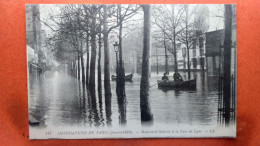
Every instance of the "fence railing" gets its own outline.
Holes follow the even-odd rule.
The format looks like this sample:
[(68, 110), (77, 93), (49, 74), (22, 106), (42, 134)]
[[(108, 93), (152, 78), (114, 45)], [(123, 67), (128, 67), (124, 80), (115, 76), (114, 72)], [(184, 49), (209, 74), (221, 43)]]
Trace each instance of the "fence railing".
[[(224, 89), (223, 87), (225, 80), (224, 82), (223, 75), (220, 75), (219, 79), (218, 90), (218, 124), (222, 125), (226, 125), (228, 123), (224, 123), (227, 121), (232, 124), (236, 122), (236, 79), (235, 75), (232, 74), (231, 77), (231, 81), (230, 79), (231, 85), (230, 100), (230, 105), (228, 106), (225, 105), (223, 93)], [(224, 112), (229, 112), (229, 117), (225, 116), (228, 114)], [(225, 109), (228, 108), (229, 106), (229, 109)], [(225, 119), (228, 118), (230, 119)]]

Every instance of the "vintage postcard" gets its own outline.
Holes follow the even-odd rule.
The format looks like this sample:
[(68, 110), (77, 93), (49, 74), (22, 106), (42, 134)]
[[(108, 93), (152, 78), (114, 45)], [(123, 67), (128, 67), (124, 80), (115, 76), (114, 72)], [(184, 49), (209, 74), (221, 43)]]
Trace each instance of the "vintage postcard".
[(91, 139), (114, 138), (185, 138), (208, 137), (236, 137), (236, 62), (236, 5), (228, 4), (159, 4), (153, 5), (123, 4), (29, 4), (26, 7), (26, 34), (28, 89), (28, 113), (29, 135), (30, 139)]

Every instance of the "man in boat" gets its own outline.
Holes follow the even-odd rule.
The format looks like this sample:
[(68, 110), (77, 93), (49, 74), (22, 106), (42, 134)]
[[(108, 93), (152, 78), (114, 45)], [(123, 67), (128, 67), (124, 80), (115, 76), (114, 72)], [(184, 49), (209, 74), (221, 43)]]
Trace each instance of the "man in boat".
[(175, 82), (176, 81), (183, 81), (182, 76), (177, 72), (175, 72), (173, 76)]
[(162, 81), (168, 81), (168, 76), (167, 78), (166, 74), (165, 72), (162, 78)]

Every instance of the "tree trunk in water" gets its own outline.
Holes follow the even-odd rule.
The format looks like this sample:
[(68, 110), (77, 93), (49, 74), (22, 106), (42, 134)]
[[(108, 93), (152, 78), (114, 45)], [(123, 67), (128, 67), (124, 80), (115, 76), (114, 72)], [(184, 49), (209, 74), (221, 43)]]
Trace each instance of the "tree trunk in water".
[(70, 63), (70, 76), (73, 76), (73, 60), (71, 60)]
[(173, 40), (172, 45), (173, 49), (174, 53), (173, 51), (174, 59), (174, 69), (175, 73), (178, 72), (178, 66), (177, 59), (177, 55), (176, 40), (176, 26), (174, 9), (174, 5), (172, 5), (172, 15), (173, 19), (172, 20), (173, 30), (172, 34), (173, 32), (172, 36), (173, 34)]
[(78, 62), (75, 60), (75, 71), (74, 69), (75, 73), (74, 73), (76, 80), (77, 78), (77, 68), (78, 68), (76, 63)]
[(75, 60), (73, 55), (72, 64), (72, 76), (75, 77)]
[(175, 68), (175, 72), (178, 72), (178, 68), (177, 55), (176, 41), (175, 28), (174, 30), (174, 41), (173, 45), (174, 49), (174, 58)]
[(122, 25), (123, 19), (121, 13), (121, 6), (120, 4), (118, 8), (119, 14), (119, 64), (117, 80), (117, 93), (119, 97), (123, 97), (125, 94), (125, 78), (124, 80), (125, 74), (123, 65), (123, 61), (122, 56), (123, 56), (122, 51), (122, 27), (123, 29)]
[(165, 73), (168, 74), (169, 74), (168, 65), (168, 58), (166, 45), (166, 41), (165, 38), (166, 40), (165, 35), (164, 33), (164, 41), (165, 55)]
[(111, 126), (112, 119), (111, 118), (112, 113), (111, 106), (111, 93), (110, 95), (106, 95), (105, 93), (105, 105), (106, 119), (107, 119), (106, 122), (108, 126)]
[(144, 36), (143, 45), (144, 43), (143, 50), (142, 69), (141, 79), (140, 90), (140, 99), (141, 117), (141, 121), (144, 122), (152, 121), (153, 120), (153, 116), (150, 109), (149, 94), (150, 85), (149, 81), (150, 63), (150, 50), (151, 46), (150, 37), (150, 30), (151, 28), (150, 23), (151, 19), (150, 14), (150, 5), (142, 5), (142, 6), (144, 13)]
[(78, 57), (78, 80), (80, 80), (80, 56), (79, 52), (77, 53)]
[(232, 39), (231, 41), (232, 33), (232, 5), (225, 5), (225, 31), (224, 50), (224, 77), (223, 94), (225, 113), (225, 122), (226, 126), (228, 126), (230, 121), (230, 111), (231, 89), (231, 51)]
[(74, 57), (74, 76), (77, 80), (77, 63), (76, 54)]
[(112, 121), (111, 117), (112, 113), (111, 106), (111, 96), (112, 96), (111, 92), (110, 75), (110, 57), (109, 53), (108, 36), (109, 31), (108, 33), (107, 11), (107, 5), (104, 5), (104, 23), (103, 28), (104, 32), (103, 36), (104, 44), (104, 81), (105, 99), (105, 107), (107, 123), (108, 126), (111, 126), (111, 121)]
[(101, 27), (100, 25), (98, 37), (99, 41), (98, 39), (98, 46), (99, 44), (98, 48), (99, 46), (98, 59), (98, 91), (101, 91), (102, 90), (102, 86), (101, 79), (102, 81), (101, 74)]
[[(86, 87), (88, 87), (89, 81), (89, 31), (87, 31), (86, 47), (87, 53), (86, 69)], [(87, 18), (87, 30), (89, 26), (89, 24), (88, 26), (89, 20), (89, 18)]]
[(86, 86), (87, 87), (88, 87), (89, 79), (89, 44), (87, 41), (87, 55), (86, 68), (86, 84), (85, 82)]
[(119, 64), (120, 68), (121, 68), (123, 64), (122, 59), (122, 21), (123, 21), (121, 17), (122, 17), (121, 14), (121, 6), (120, 4), (118, 9), (119, 11)]
[(189, 81), (191, 76), (190, 73), (190, 60), (189, 47), (187, 47), (187, 55), (188, 63), (187, 61), (188, 69), (188, 79)]
[(187, 52), (188, 62), (188, 80), (190, 80), (190, 75), (191, 77), (190, 72), (190, 58), (189, 49), (188, 34), (188, 19), (187, 21), (188, 16), (188, 12), (186, 10), (186, 20), (185, 24), (186, 38), (185, 37), (186, 41)]
[(83, 49), (82, 40), (81, 42), (81, 47), (80, 45), (81, 49), (80, 57), (81, 63), (81, 67), (82, 77), (82, 81), (83, 89), (84, 91), (85, 83), (85, 74), (84, 70), (85, 72), (84, 68), (84, 64), (83, 53)]
[(107, 19), (107, 7), (108, 6), (104, 5), (104, 37), (103, 35), (104, 39), (104, 85), (105, 93), (106, 97), (108, 97), (112, 95), (111, 92), (110, 75), (110, 58), (109, 51), (108, 38), (108, 34), (107, 30), (108, 32)]
[(68, 69), (68, 73), (67, 71), (68, 75), (71, 75), (71, 71), (72, 65), (71, 67), (72, 63), (71, 65), (71, 60), (69, 60)]
[(93, 5), (92, 8), (92, 15), (91, 13), (92, 19), (90, 28), (91, 42), (91, 56), (90, 67), (90, 71), (89, 86), (92, 91), (96, 90), (95, 89), (95, 73), (96, 57), (96, 28), (95, 24), (96, 26), (96, 21), (97, 9), (95, 5)]
[[(158, 53), (157, 49), (158, 49), (156, 45), (156, 66), (157, 70), (156, 68), (157, 72), (157, 76), (159, 71), (158, 68), (159, 70), (158, 65)], [(165, 70), (165, 72), (166, 72), (166, 71)]]
[(71, 63), (71, 76), (75, 77), (74, 76), (74, 63), (72, 58)]

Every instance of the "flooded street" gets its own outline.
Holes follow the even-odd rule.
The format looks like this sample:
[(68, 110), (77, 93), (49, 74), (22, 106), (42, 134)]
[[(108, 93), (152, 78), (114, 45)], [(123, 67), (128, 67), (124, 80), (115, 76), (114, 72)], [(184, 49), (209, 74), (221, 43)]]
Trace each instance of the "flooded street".
[[(152, 138), (207, 137), (236, 137), (236, 124), (236, 46), (237, 42), (236, 35), (236, 6), (232, 5), (162, 4), (150, 5), (128, 4), (67, 4), (57, 5), (33, 4), (26, 6), (26, 41), (28, 81), (28, 118), (30, 139), (61, 139), (102, 138)], [(211, 13), (218, 14), (217, 19)]]
[[(36, 79), (36, 77), (30, 77), (29, 92), (29, 114), (40, 121), (40, 125), (35, 127), (56, 127), (63, 126), (78, 127), (105, 126), (124, 125), (126, 126), (141, 125), (140, 110), (140, 75), (134, 73), (133, 82), (126, 82), (126, 104), (119, 104), (115, 91), (116, 85), (116, 81), (111, 81), (112, 94), (111, 101), (105, 102), (105, 96), (102, 94), (98, 94), (90, 96), (87, 91), (82, 93), (82, 87), (76, 79), (62, 72), (53, 71), (51, 72), (47, 72)], [(158, 88), (157, 81), (161, 79), (162, 73), (158, 74), (152, 73), (150, 80), (150, 101), (152, 114), (154, 119), (153, 124), (155, 125), (164, 124), (177, 125), (181, 124), (188, 125), (208, 126), (217, 125), (218, 98), (216, 81), (207, 79), (207, 75), (203, 75), (199, 72), (193, 72), (191, 78), (197, 78), (197, 87), (195, 91), (175, 90), (164, 91)], [(186, 79), (187, 75), (181, 71), (181, 75)], [(172, 80), (171, 74), (168, 79)]]

